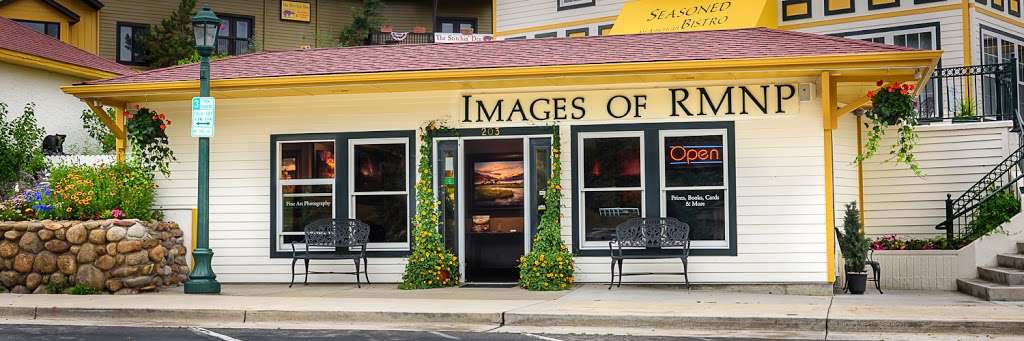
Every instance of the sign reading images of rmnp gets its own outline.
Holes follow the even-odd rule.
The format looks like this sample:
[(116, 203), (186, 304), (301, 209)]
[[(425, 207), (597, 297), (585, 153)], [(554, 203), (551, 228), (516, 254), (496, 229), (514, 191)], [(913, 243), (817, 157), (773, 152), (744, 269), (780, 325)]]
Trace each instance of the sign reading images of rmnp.
[(192, 102), (191, 137), (213, 137), (215, 128), (214, 124), (215, 118), (215, 101), (214, 97), (193, 97)]
[(625, 4), (609, 33), (613, 35), (629, 34), (736, 29), (762, 27), (773, 28), (777, 27), (778, 0), (637, 0)]

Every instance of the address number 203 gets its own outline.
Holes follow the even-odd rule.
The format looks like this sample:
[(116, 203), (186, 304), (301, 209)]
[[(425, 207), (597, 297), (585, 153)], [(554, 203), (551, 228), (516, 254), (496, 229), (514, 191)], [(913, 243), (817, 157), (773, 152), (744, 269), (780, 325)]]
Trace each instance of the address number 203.
[(500, 136), (501, 134), (501, 128), (494, 127), (492, 128), (481, 128), (481, 135), (486, 136)]

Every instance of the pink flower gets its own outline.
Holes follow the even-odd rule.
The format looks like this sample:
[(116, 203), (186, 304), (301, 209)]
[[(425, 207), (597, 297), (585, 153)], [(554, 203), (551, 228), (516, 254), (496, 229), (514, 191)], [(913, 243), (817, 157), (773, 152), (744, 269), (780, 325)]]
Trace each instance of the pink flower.
[(113, 209), (112, 208), (111, 214), (113, 218), (115, 218), (119, 219), (123, 217), (124, 217), (124, 212), (121, 210), (117, 208)]

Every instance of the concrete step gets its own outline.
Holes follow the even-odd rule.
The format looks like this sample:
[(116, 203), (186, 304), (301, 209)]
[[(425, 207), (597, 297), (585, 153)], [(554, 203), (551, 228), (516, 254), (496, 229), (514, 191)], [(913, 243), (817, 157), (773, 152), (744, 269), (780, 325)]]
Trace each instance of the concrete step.
[(1002, 284), (990, 282), (982, 279), (957, 279), (957, 286), (959, 291), (967, 294), (991, 301), (1024, 301), (1024, 286), (1009, 286)]
[(977, 268), (980, 278), (991, 282), (1013, 286), (1024, 286), (1024, 270), (1004, 267), (979, 267)]
[(997, 257), (997, 262), (999, 266), (1004, 267), (1020, 269), (1024, 269), (1024, 254), (998, 254)]

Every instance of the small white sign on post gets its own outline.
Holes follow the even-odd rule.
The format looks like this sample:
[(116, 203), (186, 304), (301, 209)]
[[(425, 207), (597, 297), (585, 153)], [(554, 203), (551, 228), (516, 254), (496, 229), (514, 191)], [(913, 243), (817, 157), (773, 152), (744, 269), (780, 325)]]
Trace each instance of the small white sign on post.
[(191, 133), (192, 137), (213, 137), (214, 133), (215, 109), (215, 99), (212, 97), (193, 97), (192, 102), (192, 116)]

